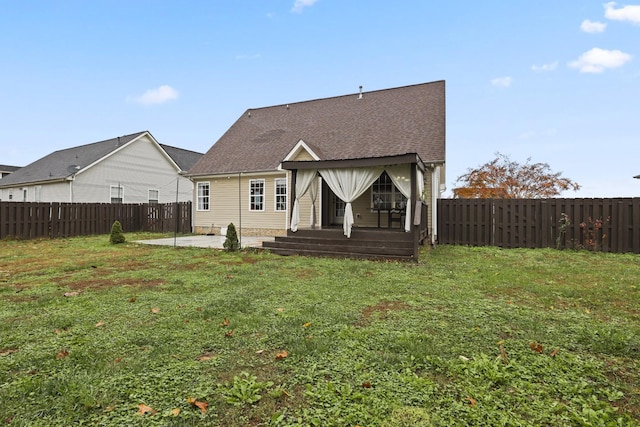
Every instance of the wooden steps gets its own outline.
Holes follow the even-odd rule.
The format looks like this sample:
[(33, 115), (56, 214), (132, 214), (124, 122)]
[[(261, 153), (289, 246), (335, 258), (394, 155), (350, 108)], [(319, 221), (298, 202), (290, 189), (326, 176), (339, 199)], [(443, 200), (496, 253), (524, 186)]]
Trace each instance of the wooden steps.
[(352, 229), (351, 238), (347, 239), (343, 234), (342, 229), (331, 228), (318, 230), (304, 229), (294, 233), (289, 230), (287, 236), (276, 237), (273, 242), (263, 242), (263, 248), (267, 249), (276, 254), (285, 255), (326, 256), (333, 257), (375, 259), (414, 260), (414, 246), (412, 234), (396, 230), (392, 231), (377, 229)]

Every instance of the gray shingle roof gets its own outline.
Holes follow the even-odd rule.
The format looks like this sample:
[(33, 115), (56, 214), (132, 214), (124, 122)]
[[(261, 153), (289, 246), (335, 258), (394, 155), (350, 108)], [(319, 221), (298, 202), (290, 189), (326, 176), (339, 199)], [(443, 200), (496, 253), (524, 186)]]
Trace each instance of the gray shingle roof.
[(196, 152), (175, 147), (170, 146), (163, 144), (159, 144), (163, 149), (173, 160), (180, 168), (183, 171), (187, 171), (194, 166), (197, 161), (203, 156), (203, 153)]
[(301, 138), (324, 160), (340, 160), (401, 155), (411, 153), (418, 154), (423, 162), (445, 162), (445, 81), (434, 82), (368, 92), (364, 92), (361, 100), (358, 93), (342, 96), (247, 110), (195, 165), (188, 173), (193, 176), (226, 173), (274, 170)]
[(0, 172), (14, 172), (20, 168), (19, 166), (1, 165), (0, 166)]
[[(93, 143), (56, 151), (30, 164), (3, 178), (0, 183), (0, 187), (39, 182), (54, 181), (59, 181), (71, 176), (73, 172), (70, 166), (78, 166), (77, 170), (81, 170), (99, 160), (120, 147), (149, 132), (143, 131), (131, 134)], [(163, 150), (171, 157), (181, 170), (185, 171), (195, 164), (202, 154), (160, 144)]]

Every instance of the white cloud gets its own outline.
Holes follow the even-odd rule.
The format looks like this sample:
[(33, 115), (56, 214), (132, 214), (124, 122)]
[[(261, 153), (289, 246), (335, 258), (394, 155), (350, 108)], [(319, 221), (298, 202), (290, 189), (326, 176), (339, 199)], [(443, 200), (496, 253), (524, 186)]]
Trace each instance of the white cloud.
[(600, 33), (604, 32), (608, 24), (604, 23), (591, 21), (587, 19), (583, 21), (580, 27), (583, 32), (590, 33)]
[(139, 96), (133, 97), (129, 97), (128, 100), (144, 105), (149, 105), (160, 104), (179, 98), (179, 92), (175, 89), (168, 85), (163, 85), (157, 88), (148, 90), (143, 94)]
[(629, 21), (635, 24), (640, 24), (640, 5), (629, 5), (616, 9), (614, 6), (617, 4), (614, 2), (609, 2), (604, 4), (605, 10), (605, 17), (612, 20)]
[(309, 7), (316, 3), (319, 0), (295, 0), (294, 4), (292, 8), (292, 12), (299, 13), (303, 12), (302, 11), (305, 7)]
[(491, 80), (491, 84), (495, 86), (505, 88), (510, 87), (513, 81), (513, 79), (512, 78), (507, 76), (508, 77), (505, 77), (495, 78)]
[(622, 66), (630, 60), (632, 56), (619, 50), (609, 50), (597, 48), (594, 48), (584, 53), (575, 61), (568, 63), (569, 67), (578, 69), (583, 73), (600, 73), (609, 68), (617, 68)]
[(553, 71), (557, 68), (558, 64), (558, 62), (556, 61), (548, 64), (536, 65), (532, 65), (531, 68), (534, 72), (548, 72)]

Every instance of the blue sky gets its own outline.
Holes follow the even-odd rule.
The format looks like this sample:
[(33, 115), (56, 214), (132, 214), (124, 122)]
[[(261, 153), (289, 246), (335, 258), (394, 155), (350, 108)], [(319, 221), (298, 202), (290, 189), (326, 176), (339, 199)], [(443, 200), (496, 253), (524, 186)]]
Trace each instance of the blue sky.
[(462, 2), (441, 1), (315, 0), (217, 0), (201, 1), (125, 0), (36, 0), (26, 1), (0, 0), (0, 164), (25, 165), (53, 151), (148, 129), (160, 143), (206, 152), (246, 109), (356, 93), (360, 84), (368, 91), (445, 79), (447, 86), (447, 194), (466, 170), (494, 159), (496, 151), (510, 156), (512, 160), (549, 163), (551, 169), (583, 185), (581, 191), (562, 193), (566, 197), (639, 197), (640, 145), (640, 4), (579, 0), (526, 0)]

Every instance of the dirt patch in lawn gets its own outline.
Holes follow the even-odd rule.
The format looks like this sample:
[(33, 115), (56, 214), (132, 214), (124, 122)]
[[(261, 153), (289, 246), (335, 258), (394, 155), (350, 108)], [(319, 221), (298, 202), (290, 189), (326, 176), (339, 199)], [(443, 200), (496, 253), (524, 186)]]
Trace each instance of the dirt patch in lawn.
[(390, 312), (411, 310), (411, 306), (401, 301), (380, 300), (377, 304), (365, 307), (362, 311), (362, 317), (356, 322), (355, 326), (362, 327), (368, 325), (373, 321), (386, 319)]
[(123, 286), (141, 288), (151, 288), (167, 283), (163, 280), (159, 279), (150, 280), (130, 279), (107, 279), (100, 278), (96, 279), (91, 279), (69, 282), (59, 281), (59, 285), (68, 287), (72, 290), (77, 291), (87, 290), (89, 289), (94, 290), (107, 289), (119, 286)]

